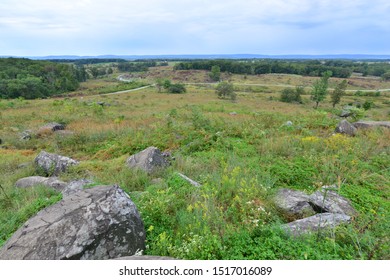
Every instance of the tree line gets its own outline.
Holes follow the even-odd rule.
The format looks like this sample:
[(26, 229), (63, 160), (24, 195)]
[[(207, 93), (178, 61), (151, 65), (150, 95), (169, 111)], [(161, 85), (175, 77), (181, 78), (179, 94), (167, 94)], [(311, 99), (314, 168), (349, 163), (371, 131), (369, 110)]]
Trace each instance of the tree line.
[(49, 61), (40, 61), (21, 58), (0, 58), (0, 98), (15, 98), (22, 97), (28, 99), (43, 98), (69, 91), (74, 91), (79, 87), (79, 83), (87, 79), (87, 74), (84, 68), (69, 64), (54, 63)]
[(352, 61), (336, 60), (321, 61), (317, 60), (303, 60), (299, 61), (279, 60), (268, 60), (265, 59), (261, 60), (194, 60), (179, 62), (174, 67), (175, 70), (206, 70), (211, 71), (214, 67), (219, 67), (220, 71), (236, 74), (244, 74), (248, 75), (257, 74), (268, 74), (272, 73), (285, 74), (294, 74), (308, 76), (313, 76), (322, 77), (324, 73), (331, 71), (333, 77), (344, 78), (350, 77), (353, 72), (358, 72), (365, 76), (369, 75), (380, 76), (386, 75), (386, 73), (390, 73), (390, 64), (385, 62), (377, 62), (373, 63)]

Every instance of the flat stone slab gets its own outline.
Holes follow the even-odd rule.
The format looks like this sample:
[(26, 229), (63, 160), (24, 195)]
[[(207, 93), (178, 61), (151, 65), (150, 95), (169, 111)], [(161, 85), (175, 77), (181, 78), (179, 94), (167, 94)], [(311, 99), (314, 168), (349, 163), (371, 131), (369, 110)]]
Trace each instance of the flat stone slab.
[(287, 232), (292, 234), (296, 236), (307, 233), (311, 232), (315, 232), (319, 230), (323, 230), (332, 229), (341, 224), (349, 222), (351, 219), (351, 217), (344, 214), (332, 213), (321, 213), (323, 214), (318, 214), (283, 225), (282, 228)]
[(280, 189), (274, 198), (274, 201), (277, 208), (285, 214), (297, 218), (301, 218), (309, 216), (315, 214), (315, 212), (309, 202), (309, 196), (303, 192), (289, 189), (283, 189)]
[(353, 126), (359, 129), (361, 128), (365, 129), (363, 128), (382, 127), (390, 128), (390, 121), (358, 121), (353, 123)]
[(35, 187), (41, 185), (46, 187), (51, 188), (57, 191), (62, 191), (67, 185), (67, 183), (60, 180), (56, 177), (48, 177), (50, 178), (39, 176), (29, 176), (31, 177), (22, 178), (18, 180), (15, 184), (15, 187), (22, 188), (28, 188)]

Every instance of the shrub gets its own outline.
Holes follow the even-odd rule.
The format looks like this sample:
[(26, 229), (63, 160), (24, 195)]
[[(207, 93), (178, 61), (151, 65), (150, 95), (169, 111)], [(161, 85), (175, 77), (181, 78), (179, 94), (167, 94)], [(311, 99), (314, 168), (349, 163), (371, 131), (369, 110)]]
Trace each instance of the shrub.
[(284, 89), (281, 93), (280, 101), (290, 103), (296, 102), (298, 103), (302, 103), (301, 93), (302, 94), (304, 94), (304, 88), (300, 86), (299, 86), (294, 89), (290, 88), (288, 88)]
[(222, 98), (231, 99), (232, 101), (236, 100), (236, 94), (234, 91), (234, 89), (233, 84), (232, 84), (228, 82), (222, 82), (218, 84), (216, 88), (216, 92), (219, 98)]
[(183, 84), (177, 83), (179, 84), (171, 84), (168, 88), (168, 92), (171, 93), (178, 94), (185, 93), (186, 91), (185, 85)]

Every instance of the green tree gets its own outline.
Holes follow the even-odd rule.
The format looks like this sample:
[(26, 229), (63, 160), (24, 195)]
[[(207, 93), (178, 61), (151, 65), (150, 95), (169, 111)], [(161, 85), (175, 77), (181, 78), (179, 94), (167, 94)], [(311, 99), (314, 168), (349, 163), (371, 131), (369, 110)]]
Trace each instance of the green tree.
[(219, 81), (220, 80), (221, 72), (220, 67), (216, 65), (213, 65), (211, 69), (211, 73), (209, 75), (211, 79), (215, 81)]
[(234, 91), (234, 89), (233, 84), (232, 84), (228, 82), (221, 82), (217, 85), (216, 90), (216, 92), (219, 98), (228, 98), (232, 100), (232, 101), (236, 100), (236, 94)]
[(347, 81), (345, 80), (341, 81), (343, 82), (338, 83), (336, 87), (331, 93), (331, 100), (333, 108), (334, 108), (336, 104), (337, 104), (341, 101), (341, 97), (346, 94), (345, 93), (347, 86)]
[(318, 108), (319, 103), (325, 99), (327, 93), (328, 85), (328, 81), (331, 76), (332, 76), (332, 72), (331, 71), (327, 71), (323, 73), (321, 78), (315, 82), (314, 82), (311, 94), (312, 94), (312, 101), (313, 99), (316, 103), (315, 109), (316, 108)]

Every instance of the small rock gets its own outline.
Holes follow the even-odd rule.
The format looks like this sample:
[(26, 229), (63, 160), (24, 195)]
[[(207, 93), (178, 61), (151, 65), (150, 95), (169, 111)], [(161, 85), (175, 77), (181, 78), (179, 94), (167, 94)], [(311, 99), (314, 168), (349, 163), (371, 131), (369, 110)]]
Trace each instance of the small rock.
[(39, 176), (30, 176), (32, 177), (28, 177), (20, 179), (15, 183), (15, 187), (22, 188), (26, 188), (35, 187), (40, 185), (45, 186), (49, 188), (51, 188), (57, 191), (62, 191), (67, 185), (68, 184), (60, 180), (59, 181), (57, 177), (50, 177), (50, 178)]
[(336, 134), (337, 133), (345, 134), (351, 136), (355, 136), (357, 132), (357, 131), (356, 127), (355, 127), (346, 120), (341, 120), (343, 121), (340, 121), (335, 130)]
[(30, 140), (32, 137), (32, 131), (30, 130), (26, 130), (22, 132), (20, 136), (20, 139), (23, 140)]
[(321, 213), (323, 214), (318, 214), (283, 225), (282, 228), (289, 233), (296, 236), (306, 233), (311, 232), (317, 232), (318, 230), (322, 230), (331, 229), (343, 223), (348, 223), (351, 219), (351, 217), (344, 214), (334, 213)]
[(43, 171), (46, 176), (56, 176), (60, 174), (62, 172), (66, 172), (67, 169), (71, 166), (79, 164), (79, 162), (68, 157), (65, 157), (60, 155), (48, 153), (44, 151), (41, 151), (39, 155), (36, 157), (34, 161), (38, 169), (38, 171)]
[(63, 130), (65, 129), (65, 125), (63, 124), (52, 122), (54, 123), (49, 123), (41, 127), (39, 130), (53, 130), (51, 131)]
[(285, 126), (293, 126), (293, 122), (289, 121), (288, 120), (285, 124)]
[(230, 112), (229, 115), (233, 116), (237, 115), (237, 112)]
[(127, 166), (131, 168), (135, 168), (143, 170), (149, 174), (167, 167), (169, 166), (169, 162), (159, 149), (155, 147), (150, 147), (128, 158), (126, 162)]

